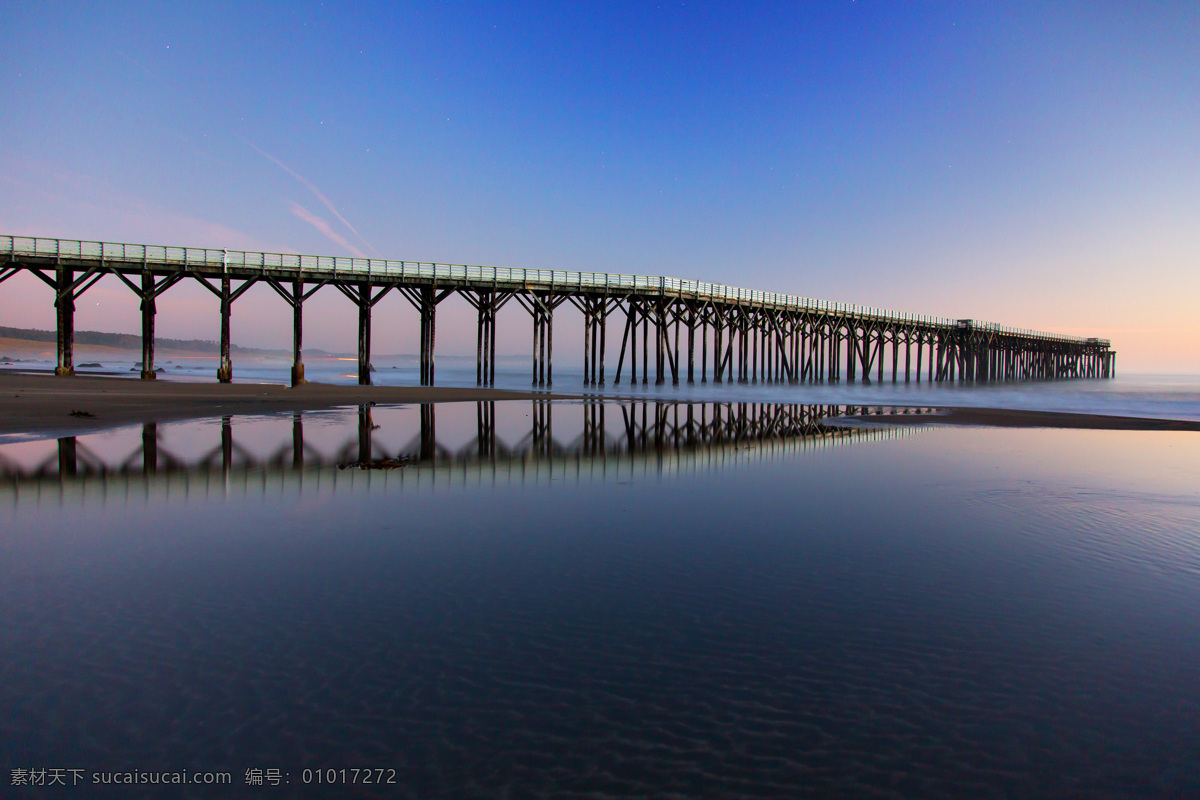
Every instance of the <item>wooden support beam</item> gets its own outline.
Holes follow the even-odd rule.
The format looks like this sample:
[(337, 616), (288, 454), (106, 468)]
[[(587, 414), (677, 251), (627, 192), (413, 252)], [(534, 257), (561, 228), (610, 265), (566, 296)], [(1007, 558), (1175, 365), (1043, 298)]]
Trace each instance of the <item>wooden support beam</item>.
[(674, 326), (674, 344), (670, 351), (670, 362), (672, 378), (672, 382), (675, 386), (679, 384), (679, 371), (680, 327), (680, 313), (678, 305), (673, 305), (672, 315)]
[[(910, 327), (905, 334), (905, 383), (911, 383), (912, 341), (913, 331)], [(919, 376), (919, 366), (918, 364), (918, 378)]]
[(619, 352), (619, 357), (614, 385), (619, 385), (625, 360), (626, 349), (630, 336), (632, 325), (632, 310), (627, 310), (626, 322)]
[(486, 360), (484, 372), (484, 383), (488, 386), (495, 386), (496, 356), (497, 345), (496, 338), (497, 317), (500, 305), (495, 293), (489, 293), (488, 313), (485, 322), (485, 338), (483, 353)]
[[(600, 387), (605, 385), (606, 330), (607, 326), (607, 318), (614, 305), (608, 298), (603, 298), (601, 302), (600, 325), (600, 337), (598, 375), (598, 380)], [(603, 421), (603, 406), (600, 413)]]
[(371, 385), (371, 318), (373, 305), (371, 292), (372, 288), (367, 282), (358, 286), (358, 379), (359, 385)]
[(859, 356), (858, 349), (857, 326), (853, 321), (848, 320), (846, 324), (847, 361), (846, 368), (848, 382), (854, 382), (856, 378), (856, 373), (857, 361)]
[(552, 386), (552, 367), (553, 345), (553, 307), (546, 307), (545, 312), (546, 345), (545, 376), (546, 374), (545, 384), (547, 387)]
[(478, 301), (471, 301), (477, 311), (477, 386), (484, 386), (486, 370), (486, 321), (487, 317), (486, 309), (488, 302), (484, 292), (480, 292)]
[(925, 345), (923, 337), (923, 333), (917, 332), (917, 383), (920, 384), (920, 360), (925, 349)]
[(759, 314), (750, 310), (747, 321), (747, 329), (749, 336), (750, 363), (749, 368), (749, 379), (751, 383), (757, 384), (759, 379), (759, 347), (761, 336), (761, 330), (759, 322)]
[(592, 306), (589, 298), (584, 298), (582, 304), (572, 301), (583, 312), (584, 330), (583, 363), (583, 386), (591, 385), (592, 330), (593, 324)]
[(635, 385), (638, 381), (638, 372), (637, 368), (638, 360), (638, 327), (639, 323), (638, 308), (637, 302), (631, 297), (629, 301), (630, 337), (630, 359), (631, 375), (630, 386)]
[(687, 372), (687, 382), (689, 385), (694, 384), (695, 352), (695, 333), (696, 313), (694, 302), (688, 302), (687, 307), (687, 347), (688, 351)]
[(533, 298), (534, 313), (533, 322), (533, 367), (532, 384), (536, 386), (544, 382), (545, 336), (543, 326), (541, 309)]
[(714, 340), (713, 361), (714, 383), (721, 383), (724, 378), (724, 352), (723, 347), (724, 343), (724, 309), (714, 307)]
[(230, 383), (232, 379), (231, 346), (230, 337), (232, 296), (229, 277), (222, 277), (220, 284), (220, 343), (219, 362), (217, 374), (220, 383)]
[(748, 315), (746, 310), (739, 307), (735, 310), (737, 317), (735, 331), (738, 337), (738, 382), (744, 384), (749, 382), (750, 331)]
[(291, 370), (291, 386), (295, 387), (306, 383), (302, 352), (303, 326), (303, 301), (305, 297), (302, 279), (295, 279), (292, 284), (291, 304), (293, 309), (293, 364)]
[(420, 382), (422, 386), (434, 386), (435, 376), (436, 313), (437, 298), (434, 285), (421, 287), (419, 294), (420, 304)]
[(62, 376), (73, 376), (74, 328), (75, 295), (72, 287), (73, 281), (73, 270), (60, 264), (56, 270), (56, 298), (55, 302), (57, 329), (57, 359), (55, 375)]
[(649, 331), (650, 315), (648, 312), (647, 307), (643, 307), (641, 312), (642, 318), (642, 385), (648, 385), (649, 356)]
[(884, 337), (885, 333), (882, 325), (876, 324), (875, 330), (876, 334), (875, 339), (875, 352), (874, 357), (876, 364), (876, 381), (882, 384), (884, 369)]
[(155, 285), (155, 278), (149, 271), (142, 273), (141, 302), (140, 300), (141, 324), (142, 364), (140, 376), (142, 380), (154, 380), (156, 376), (154, 364), (155, 348), (155, 323), (156, 305), (154, 289)]
[(898, 330), (894, 327), (890, 328), (892, 348), (892, 367), (891, 374), (893, 383), (898, 383), (899, 338)]

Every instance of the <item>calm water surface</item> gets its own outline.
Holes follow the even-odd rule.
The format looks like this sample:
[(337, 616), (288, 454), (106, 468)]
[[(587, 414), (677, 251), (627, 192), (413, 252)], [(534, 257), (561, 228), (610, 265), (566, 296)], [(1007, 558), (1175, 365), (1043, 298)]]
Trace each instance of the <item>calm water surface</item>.
[[(903, 382), (892, 383), (889, 372), (883, 382), (819, 384), (723, 384), (669, 385), (612, 383), (611, 364), (606, 387), (587, 387), (585, 391), (613, 396), (697, 402), (755, 402), (778, 403), (959, 406), (1069, 412), (1200, 421), (1200, 374), (1118, 374), (1115, 379), (1040, 381), (982, 384)], [(234, 358), (235, 382), (288, 384), (291, 362), (282, 358)], [(357, 361), (350, 358), (312, 358), (306, 361), (306, 376), (312, 381), (346, 385), (357, 384)], [(162, 361), (164, 372), (158, 377), (163, 380), (212, 382), (215, 377), (215, 357), (175, 358)], [(419, 386), (419, 369), (414, 358), (377, 359), (373, 380), (378, 385)], [(437, 385), (453, 387), (473, 387), (477, 384), (474, 358), (438, 357)], [(529, 362), (518, 357), (502, 357), (497, 367), (496, 388), (530, 391)], [(583, 392), (582, 371), (570, 358), (554, 365), (554, 391), (566, 393)], [(78, 368), (79, 374), (106, 374), (137, 378), (133, 353), (125, 360), (102, 359), (99, 367)], [(0, 366), (0, 370), (53, 371), (53, 361), (32, 361)]]
[[(924, 428), (896, 431), (837, 430), (819, 422), (830, 410), (788, 405), (510, 403), (339, 410), (294, 416), (207, 420), (0, 446), (0, 653), (0, 783), (3, 796), (125, 796), (672, 797), (1197, 797), (1200, 784), (1200, 436), (1186, 433)], [(12, 769), (108, 771), (219, 770), (231, 773), (232, 787), (11, 787)], [(395, 769), (394, 786), (345, 788), (303, 783), (319, 769)], [(246, 770), (280, 770), (281, 786), (246, 787)]]

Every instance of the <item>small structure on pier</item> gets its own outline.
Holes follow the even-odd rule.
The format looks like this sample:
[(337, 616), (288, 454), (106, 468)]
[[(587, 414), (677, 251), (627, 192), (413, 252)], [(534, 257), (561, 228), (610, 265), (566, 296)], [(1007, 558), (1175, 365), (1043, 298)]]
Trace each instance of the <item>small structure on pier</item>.
[(605, 385), (609, 318), (621, 320), (619, 356), (613, 382), (671, 383), (741, 382), (800, 383), (883, 380), (889, 355), (891, 381), (985, 381), (1114, 377), (1115, 353), (1106, 339), (1065, 336), (971, 320), (924, 316), (675, 278), (251, 252), (6, 236), (0, 238), (0, 282), (22, 271), (31, 272), (55, 290), (58, 337), (56, 374), (73, 375), (74, 302), (104, 275), (117, 275), (141, 300), (143, 353), (141, 378), (153, 380), (156, 298), (183, 279), (196, 280), (219, 298), (221, 319), (219, 381), (232, 381), (230, 326), (233, 303), (257, 282), (269, 285), (293, 310), (293, 385), (304, 382), (302, 347), (304, 301), (328, 285), (345, 294), (358, 308), (358, 375), (360, 384), (370, 384), (372, 308), (393, 288), (415, 307), (420, 317), (420, 384), (435, 384), (436, 307), (451, 294), (461, 294), (477, 311), (477, 384), (485, 387), (495, 383), (497, 311), (513, 299), (532, 316), (532, 384), (553, 385), (553, 311), (568, 301), (583, 314), (584, 385)]

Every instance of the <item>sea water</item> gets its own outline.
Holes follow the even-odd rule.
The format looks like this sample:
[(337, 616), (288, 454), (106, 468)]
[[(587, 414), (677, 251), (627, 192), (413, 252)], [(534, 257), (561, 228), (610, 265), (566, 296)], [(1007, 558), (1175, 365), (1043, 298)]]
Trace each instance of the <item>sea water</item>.
[[(889, 373), (882, 382), (811, 384), (764, 383), (742, 384), (705, 382), (655, 385), (652, 373), (648, 383), (618, 381), (610, 364), (605, 387), (584, 386), (582, 367), (565, 361), (553, 367), (551, 391), (569, 394), (586, 393), (625, 397), (660, 396), (675, 401), (738, 401), (788, 403), (882, 405), (936, 405), (1050, 411), (1200, 421), (1200, 374), (1119, 374), (1113, 379), (1004, 382), (981, 384), (916, 382), (892, 381)], [(234, 382), (287, 384), (290, 380), (290, 362), (282, 359), (234, 359)], [(176, 358), (159, 361), (159, 379), (177, 381), (214, 381), (216, 373), (215, 357)], [(308, 381), (347, 385), (358, 383), (357, 360), (348, 358), (312, 358), (305, 362)], [(413, 357), (377, 361), (371, 382), (387, 386), (419, 386), (419, 368)], [(533, 386), (529, 360), (514, 357), (502, 359), (497, 366), (495, 388), (525, 391), (548, 388)], [(436, 363), (436, 385), (450, 387), (476, 387), (474, 359), (442, 357)], [(105, 374), (137, 378), (140, 371), (133, 360), (106, 360), (98, 368), (77, 368), (77, 374)], [(53, 371), (52, 362), (29, 361), (0, 366), (0, 370)]]
[[(70, 796), (479, 797), (1200, 797), (1200, 437), (1196, 433), (926, 427), (843, 431), (804, 407), (749, 403), (688, 405), (651, 398), (597, 403), (524, 401), (368, 408), (170, 423), (0, 446), (0, 763), (4, 797), (41, 797), (68, 789), (11, 785), (19, 771), (78, 778)], [(111, 775), (228, 775), (229, 785), (110, 785)]]

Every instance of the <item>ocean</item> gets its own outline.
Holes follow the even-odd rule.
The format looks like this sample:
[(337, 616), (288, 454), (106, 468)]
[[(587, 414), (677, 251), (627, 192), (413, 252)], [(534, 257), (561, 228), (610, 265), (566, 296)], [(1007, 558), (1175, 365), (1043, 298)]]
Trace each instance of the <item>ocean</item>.
[[(47, 776), (62, 778), (75, 797), (502, 797), (1200, 797), (1200, 437), (1196, 433), (960, 427), (847, 428), (828, 421), (861, 400), (923, 406), (1008, 404), (1115, 413), (1195, 407), (1195, 381), (1123, 377), (1111, 382), (974, 388), (725, 386), (637, 389), (634, 397), (366, 407), (137, 425), (75, 437), (0, 443), (0, 780), (8, 797), (53, 795)], [(575, 390), (568, 372), (553, 389)]]
[[(958, 383), (891, 382), (889, 373), (881, 383), (792, 384), (688, 384), (655, 386), (652, 377), (649, 384), (614, 383), (612, 365), (605, 388), (583, 386), (581, 365), (555, 365), (551, 391), (567, 394), (587, 393), (618, 397), (661, 397), (676, 401), (730, 401), (823, 404), (888, 405), (936, 405), (1054, 411), (1200, 421), (1200, 374), (1118, 374), (1114, 379), (1039, 381), (970, 385)], [(287, 384), (290, 379), (290, 360), (234, 357), (234, 382)], [(174, 357), (155, 362), (162, 370), (159, 379), (178, 381), (213, 381), (216, 373), (216, 357)], [(347, 358), (313, 358), (305, 361), (307, 380), (335, 384), (357, 384), (357, 360)], [(376, 361), (373, 382), (380, 385), (419, 385), (416, 359), (403, 357)], [(437, 361), (436, 384), (451, 387), (472, 387), (476, 385), (474, 358), (444, 357)], [(526, 391), (532, 389), (528, 358), (505, 357), (497, 365), (496, 388)], [(75, 361), (79, 363), (101, 363), (99, 368), (76, 367), (79, 374), (111, 374), (137, 378), (136, 355), (131, 353), (125, 360)], [(0, 366), (0, 370), (26, 369), (53, 370), (53, 362), (32, 360)]]

